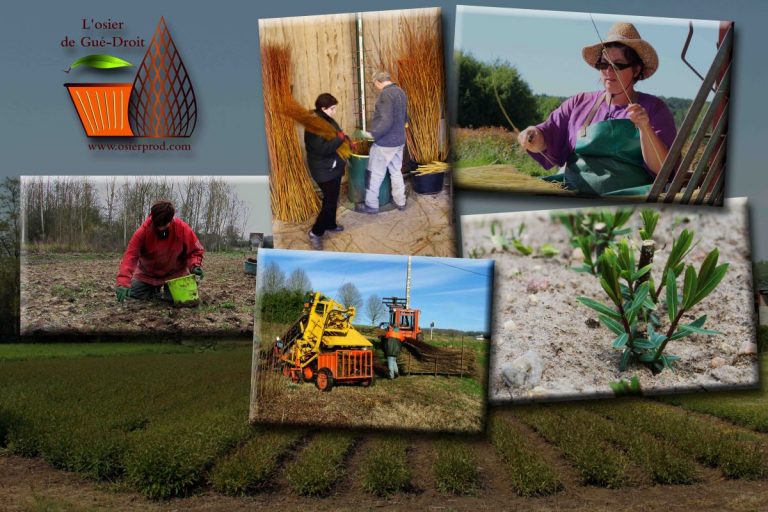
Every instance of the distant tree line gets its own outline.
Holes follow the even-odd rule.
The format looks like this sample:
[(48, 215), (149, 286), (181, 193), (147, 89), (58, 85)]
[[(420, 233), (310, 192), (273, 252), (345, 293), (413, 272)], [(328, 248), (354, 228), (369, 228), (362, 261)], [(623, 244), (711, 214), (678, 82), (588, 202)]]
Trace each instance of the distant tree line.
[[(263, 269), (258, 269), (259, 280), (260, 310), (264, 321), (280, 323), (286, 323), (294, 321), (300, 316), (308, 296), (312, 293), (324, 290), (315, 290), (306, 272), (301, 268), (296, 268), (287, 276), (278, 263), (273, 260), (267, 263)], [(335, 300), (346, 307), (355, 307), (356, 311), (355, 323), (362, 323), (361, 319), (367, 317), (372, 326), (385, 317), (387, 309), (377, 294), (371, 294), (365, 302), (359, 290), (353, 282), (344, 282), (337, 291)]]
[[(511, 121), (521, 130), (528, 126), (543, 122), (553, 110), (560, 106), (566, 97), (535, 94), (513, 65), (500, 60), (490, 63), (480, 61), (470, 54), (459, 51), (455, 55), (455, 61), (459, 74), (457, 125), (463, 128), (500, 127), (512, 129), (497, 101), (500, 101)], [(661, 97), (670, 109), (677, 125), (679, 128), (693, 100), (680, 98)]]
[(108, 179), (105, 184), (98, 186), (88, 177), (39, 177), (25, 179), (22, 185), (24, 230), (23, 237), (24, 244), (52, 250), (109, 251), (123, 250), (134, 232), (148, 216), (151, 204), (164, 198), (173, 202), (178, 216), (192, 227), (207, 250), (216, 251), (245, 244), (242, 234), (248, 214), (248, 207), (237, 195), (234, 187), (221, 178), (205, 178), (191, 177), (184, 182), (172, 181), (166, 178), (138, 177), (122, 182), (113, 177)]
[(19, 246), (20, 230), (20, 186), (18, 178), (5, 177), (0, 184), (0, 342), (10, 342), (17, 341), (19, 330), (19, 319), (20, 311), (19, 304), (20, 281), (19, 262), (20, 250)]
[(536, 122), (539, 118), (537, 102), (529, 86), (521, 77), (516, 68), (507, 62), (497, 61), (493, 63), (481, 62), (470, 54), (459, 51), (455, 53), (455, 61), (458, 71), (458, 100), (457, 125), (465, 128), (495, 126), (510, 128), (510, 125), (498, 103), (496, 93), (512, 123), (521, 129)]

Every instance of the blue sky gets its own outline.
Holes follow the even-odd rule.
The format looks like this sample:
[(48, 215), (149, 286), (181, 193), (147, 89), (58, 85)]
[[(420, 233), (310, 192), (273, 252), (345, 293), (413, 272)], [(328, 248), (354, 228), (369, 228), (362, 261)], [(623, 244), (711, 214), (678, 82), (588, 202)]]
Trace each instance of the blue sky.
[[(570, 13), (516, 9), (457, 6), (455, 49), (470, 53), (483, 62), (506, 61), (515, 66), (535, 93), (562, 96), (571, 96), (580, 92), (600, 89), (597, 71), (587, 66), (581, 55), (582, 48), (600, 41), (588, 13)], [(618, 21), (627, 21), (634, 24), (642, 37), (653, 45), (659, 57), (660, 67), (654, 75), (636, 86), (638, 90), (656, 95), (694, 98), (702, 81), (679, 59), (688, 33), (688, 20), (667, 18), (607, 15), (592, 13), (601, 38), (605, 39), (611, 25)], [(716, 53), (718, 21), (691, 20), (694, 24), (694, 34), (686, 58), (702, 75), (706, 74)]]
[[(489, 332), (491, 293), (493, 262), (488, 260), (444, 258), (412, 257), (411, 294), (411, 306), (421, 310), (421, 325), (426, 328), (434, 320), (436, 328), (452, 328), (467, 331)], [(275, 250), (259, 251), (259, 267), (263, 268), (271, 261), (275, 261), (288, 276), (295, 268), (303, 268), (310, 278), (313, 288), (336, 299), (339, 287), (346, 282), (353, 282), (365, 300), (373, 293), (381, 297), (405, 297), (407, 256), (353, 254), (326, 252)], [(369, 323), (363, 307), (357, 314), (356, 323)]]

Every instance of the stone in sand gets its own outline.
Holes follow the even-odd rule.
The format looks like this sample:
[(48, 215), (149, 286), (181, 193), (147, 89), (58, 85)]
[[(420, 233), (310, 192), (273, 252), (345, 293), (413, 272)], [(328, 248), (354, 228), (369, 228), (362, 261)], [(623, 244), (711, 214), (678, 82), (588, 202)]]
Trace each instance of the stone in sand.
[(540, 383), (543, 370), (543, 362), (539, 354), (535, 350), (530, 350), (502, 368), (502, 378), (507, 386), (515, 388), (534, 388)]

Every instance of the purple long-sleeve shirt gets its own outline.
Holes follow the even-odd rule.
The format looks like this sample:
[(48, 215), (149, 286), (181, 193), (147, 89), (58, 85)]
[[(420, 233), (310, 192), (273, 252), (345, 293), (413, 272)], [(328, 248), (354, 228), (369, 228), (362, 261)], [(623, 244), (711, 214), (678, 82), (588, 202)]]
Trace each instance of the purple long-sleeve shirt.
[[(578, 94), (569, 98), (559, 107), (551, 113), (547, 120), (537, 126), (543, 133), (547, 148), (545, 152), (548, 157), (560, 166), (564, 165), (570, 155), (574, 150), (578, 134), (597, 98), (604, 95), (604, 91), (598, 91)], [(636, 102), (643, 106), (649, 115), (650, 123), (655, 132), (669, 149), (676, 136), (676, 127), (672, 113), (662, 100), (652, 95), (635, 91)], [(628, 118), (626, 111), (627, 105), (611, 105), (610, 110), (606, 102), (602, 100), (593, 119), (592, 124), (609, 119), (624, 119)], [(545, 157), (540, 154), (528, 152), (531, 156), (545, 168), (549, 169), (553, 166)]]

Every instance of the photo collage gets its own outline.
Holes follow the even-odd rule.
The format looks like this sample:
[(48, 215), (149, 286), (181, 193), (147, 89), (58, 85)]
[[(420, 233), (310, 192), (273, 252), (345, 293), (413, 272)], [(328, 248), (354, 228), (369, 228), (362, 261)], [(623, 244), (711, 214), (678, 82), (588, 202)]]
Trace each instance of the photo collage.
[[(738, 153), (745, 148), (734, 112), (751, 99), (731, 66), (751, 32), (734, 34), (741, 17), (707, 19), (459, 5), (303, 15), (275, 7), (239, 26), (250, 26), (248, 58), (225, 52), (225, 41), (198, 47), (183, 27), (203, 13), (76, 19), (80, 35), (60, 42), (69, 64), (60, 99), (70, 138), (88, 147), (88, 166), (28, 169), (0, 184), (4, 331), (0, 348), (0, 483), (0, 509), (15, 510), (375, 510), (489, 510), (689, 510), (764, 510), (768, 499), (768, 397), (765, 393), (768, 303), (768, 263), (758, 234), (766, 192), (750, 192)], [(203, 71), (243, 65), (248, 88), (237, 88)], [(242, 121), (253, 127), (225, 143), (217, 131)], [(227, 164), (255, 153), (268, 164), (261, 170)], [(225, 144), (219, 168), (206, 157)]]

